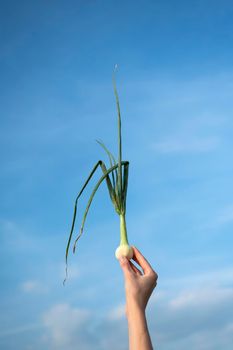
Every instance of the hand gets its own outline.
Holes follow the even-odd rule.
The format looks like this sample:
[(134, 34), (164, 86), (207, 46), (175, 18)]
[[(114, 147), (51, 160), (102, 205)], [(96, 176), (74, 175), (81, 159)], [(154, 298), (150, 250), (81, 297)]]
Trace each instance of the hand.
[(157, 273), (153, 270), (151, 266), (145, 258), (139, 251), (136, 247), (132, 247), (134, 252), (133, 260), (142, 268), (142, 272), (130, 261), (124, 257), (120, 257), (119, 261), (124, 274), (125, 281), (126, 301), (126, 315), (129, 316), (129, 312), (136, 307), (138, 310), (145, 312), (146, 306), (151, 295), (157, 283), (157, 279), (158, 277)]

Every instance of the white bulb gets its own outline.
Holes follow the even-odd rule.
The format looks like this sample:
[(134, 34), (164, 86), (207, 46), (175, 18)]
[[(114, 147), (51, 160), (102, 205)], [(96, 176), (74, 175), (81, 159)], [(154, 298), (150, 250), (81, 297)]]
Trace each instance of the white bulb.
[(133, 255), (133, 251), (132, 247), (131, 247), (127, 244), (123, 244), (121, 245), (116, 249), (115, 254), (116, 258), (118, 259), (122, 256), (129, 258), (127, 259), (132, 259)]

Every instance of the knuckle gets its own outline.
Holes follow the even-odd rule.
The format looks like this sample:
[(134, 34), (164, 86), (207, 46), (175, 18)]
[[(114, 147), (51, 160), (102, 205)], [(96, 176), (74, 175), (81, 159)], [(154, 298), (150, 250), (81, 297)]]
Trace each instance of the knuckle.
[(158, 274), (153, 270), (151, 272), (151, 276), (155, 282), (156, 282), (158, 278)]

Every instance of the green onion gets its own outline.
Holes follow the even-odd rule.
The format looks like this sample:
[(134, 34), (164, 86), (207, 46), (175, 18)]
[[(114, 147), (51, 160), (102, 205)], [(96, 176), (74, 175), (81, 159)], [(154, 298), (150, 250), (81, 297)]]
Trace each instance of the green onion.
[(115, 253), (116, 258), (119, 259), (122, 255), (130, 259), (133, 257), (133, 250), (131, 246), (129, 246), (127, 235), (126, 221), (125, 217), (126, 213), (126, 204), (128, 181), (129, 161), (122, 161), (122, 149), (121, 126), (121, 118), (119, 98), (116, 86), (114, 71), (113, 76), (113, 85), (116, 103), (118, 118), (118, 162), (101, 140), (97, 140), (98, 144), (103, 148), (107, 155), (109, 160), (110, 165), (109, 169), (101, 159), (96, 163), (76, 198), (75, 203), (72, 224), (67, 244), (65, 257), (66, 267), (66, 277), (63, 283), (65, 283), (67, 276), (68, 258), (70, 246), (75, 225), (78, 201), (84, 190), (94, 174), (96, 170), (100, 167), (103, 173), (103, 174), (95, 186), (91, 194), (86, 207), (82, 221), (79, 233), (75, 240), (73, 247), (73, 251), (75, 253), (76, 245), (83, 232), (86, 219), (92, 201), (99, 187), (105, 179), (110, 197), (116, 212), (119, 216), (120, 220), (120, 244)]

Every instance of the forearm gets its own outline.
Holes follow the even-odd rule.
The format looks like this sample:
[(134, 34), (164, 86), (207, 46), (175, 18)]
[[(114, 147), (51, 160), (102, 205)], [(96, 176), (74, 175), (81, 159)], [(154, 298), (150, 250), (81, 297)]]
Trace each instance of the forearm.
[(145, 313), (145, 311), (141, 310), (139, 307), (130, 305), (132, 306), (127, 306), (127, 315), (129, 334), (129, 350), (153, 350), (153, 348), (150, 337), (148, 329), (147, 324)]

